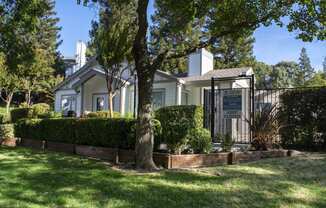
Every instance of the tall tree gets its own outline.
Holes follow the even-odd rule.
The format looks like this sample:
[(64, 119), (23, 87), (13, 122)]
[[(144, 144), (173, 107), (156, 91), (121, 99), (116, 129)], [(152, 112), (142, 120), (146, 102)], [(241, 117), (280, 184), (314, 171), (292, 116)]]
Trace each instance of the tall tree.
[(109, 110), (111, 119), (114, 116), (113, 111), (113, 100), (118, 90), (122, 88), (127, 82), (125, 74), (130, 74), (131, 68), (130, 64), (132, 44), (133, 42), (132, 36), (134, 27), (129, 23), (135, 21), (135, 15), (132, 15), (135, 5), (133, 2), (125, 4), (120, 2), (118, 3), (114, 1), (109, 1), (101, 4), (99, 23), (93, 23), (93, 29), (90, 34), (93, 35), (90, 45), (92, 50), (89, 51), (94, 51), (98, 61), (101, 65), (105, 73), (108, 96)]
[(4, 102), (6, 103), (6, 113), (8, 114), (9, 112), (11, 103), (15, 92), (17, 92), (19, 88), (19, 81), (16, 75), (12, 73), (9, 72), (7, 67), (5, 63), (5, 55), (2, 53), (0, 53), (0, 99)]
[(271, 74), (273, 70), (273, 67), (270, 65), (266, 64), (263, 62), (255, 62), (253, 66), (253, 68), (255, 76), (255, 84), (256, 88), (264, 89), (273, 87), (272, 86), (272, 79)]
[(14, 93), (20, 85), (21, 81), (18, 77), (19, 68), (20, 68), (25, 64), (29, 64), (33, 62), (34, 56), (32, 44), (32, 34), (35, 34), (35, 29), (37, 26), (37, 20), (39, 13), (37, 12), (40, 8), (37, 2), (31, 2), (27, 0), (16, 1), (8, 0), (0, 1), (0, 14), (1, 12), (0, 21), (0, 51), (3, 55), (4, 63), (5, 67), (2, 68), (2, 79), (1, 83), (3, 92), (2, 97), (7, 103), (7, 110), (8, 110)]
[(33, 52), (33, 60), (30, 62), (26, 62), (18, 68), (18, 76), (23, 80), (22, 89), (25, 93), (25, 99), (27, 104), (30, 105), (32, 98), (32, 93), (39, 92), (45, 89), (42, 89), (43, 83), (50, 79), (54, 79), (53, 75), (55, 72), (54, 66), (58, 64), (60, 60), (60, 56), (57, 50), (58, 45), (62, 42), (58, 41), (59, 35), (58, 33), (60, 29), (56, 24), (60, 21), (56, 16), (55, 8), (55, 4), (54, 0), (44, 0), (42, 1), (37, 1), (38, 10), (37, 22), (33, 32), (30, 34), (31, 44), (32, 47), (31, 52)]
[[(136, 3), (136, 21), (137, 29), (133, 41), (133, 48), (132, 52), (135, 63), (135, 68), (138, 78), (138, 113), (136, 149), (136, 167), (144, 169), (154, 169), (155, 165), (152, 158), (153, 148), (153, 133), (151, 123), (152, 110), (151, 105), (152, 99), (151, 95), (153, 87), (154, 75), (157, 70), (161, 68), (165, 60), (186, 56), (200, 48), (208, 47), (218, 39), (233, 34), (243, 34), (244, 31), (253, 31), (262, 24), (268, 26), (274, 21), (281, 24), (281, 17), (289, 16), (289, 25), (291, 30), (299, 30), (299, 37), (305, 40), (312, 40), (314, 36), (320, 39), (325, 39), (325, 26), (322, 20), (321, 6), (323, 6), (322, 1), (293, 1), (275, 0), (271, 1), (253, 0), (216, 1), (206, 0), (185, 0), (181, 1), (167, 0), (156, 1), (156, 8), (167, 10), (164, 17), (166, 20), (162, 28), (167, 33), (179, 33), (184, 32), (187, 27), (200, 19), (205, 18), (205, 23), (203, 29), (209, 30), (209, 36), (204, 38), (197, 44), (191, 45), (184, 48), (169, 49), (159, 48), (153, 53), (149, 48), (148, 32), (149, 28), (148, 17), (147, 13), (149, 0), (137, 0)], [(313, 8), (309, 12), (306, 8)], [(90, 0), (84, 0), (85, 3)]]
[(282, 62), (280, 62), (273, 66), (273, 69), (271, 73), (271, 78), (272, 86), (276, 88), (299, 86), (302, 84), (298, 80), (298, 74), (300, 73), (300, 69), (298, 64), (294, 62), (280, 61)]
[(301, 53), (300, 51), (299, 63), (300, 71), (301, 69), (299, 76), (299, 80), (298, 80), (300, 85), (303, 85), (305, 81), (306, 81), (312, 78), (313, 74), (314, 74), (314, 70), (312, 66), (311, 65), (310, 58), (308, 56), (307, 52), (305, 48), (302, 48)]
[(229, 35), (221, 38), (211, 47), (211, 51), (212, 51), (215, 57), (215, 65), (214, 63), (216, 69), (226, 68), (230, 68), (248, 66), (253, 66), (255, 62), (255, 58), (253, 55), (253, 45), (255, 41), (254, 37), (252, 36), (252, 32), (245, 32), (239, 36), (235, 36)]

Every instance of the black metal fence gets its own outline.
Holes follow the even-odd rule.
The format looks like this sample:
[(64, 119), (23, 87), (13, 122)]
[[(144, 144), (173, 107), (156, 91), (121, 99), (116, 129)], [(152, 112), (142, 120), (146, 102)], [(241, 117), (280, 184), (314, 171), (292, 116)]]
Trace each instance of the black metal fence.
[[(213, 142), (221, 143), (221, 135), (230, 134), (235, 143), (244, 144), (249, 144), (252, 140), (253, 133), (251, 130), (251, 126), (253, 123), (253, 119), (256, 113), (263, 110), (263, 109), (271, 107), (280, 103), (280, 96), (285, 92), (289, 90), (297, 90), (294, 88), (264, 89), (255, 89), (252, 84), (254, 83), (253, 78), (252, 78), (247, 88), (216, 89), (215, 83), (217, 80), (212, 79), (212, 88), (204, 90), (204, 127), (210, 130)], [(211, 93), (214, 88), (214, 94)]]

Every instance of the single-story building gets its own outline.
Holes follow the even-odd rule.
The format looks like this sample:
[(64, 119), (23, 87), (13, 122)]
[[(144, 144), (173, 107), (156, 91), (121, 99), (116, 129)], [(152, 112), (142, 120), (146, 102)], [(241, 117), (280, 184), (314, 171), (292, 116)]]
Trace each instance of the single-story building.
[[(179, 105), (204, 105), (204, 89), (210, 89), (212, 77), (223, 78), (231, 78), (226, 81), (217, 82), (217, 88), (249, 88), (249, 80), (231, 80), (242, 75), (250, 76), (254, 71), (249, 67), (214, 70), (213, 58), (213, 54), (204, 49), (200, 49), (188, 57), (188, 69), (187, 73), (179, 74), (173, 74), (159, 70), (156, 72), (152, 95), (153, 99), (153, 108), (157, 109), (164, 106)], [(107, 92), (105, 74), (102, 67), (98, 63), (94, 57), (80, 68), (73, 70), (74, 72), (55, 88), (55, 111), (60, 112), (75, 111), (78, 117), (84, 114), (82, 113), (93, 111), (102, 111), (108, 109)], [(122, 77), (127, 82), (119, 91), (114, 98), (114, 111), (119, 112), (123, 115), (127, 113), (134, 113), (134, 105), (137, 104), (137, 90), (135, 91), (135, 83), (137, 86), (137, 81), (131, 73), (126, 72)]]

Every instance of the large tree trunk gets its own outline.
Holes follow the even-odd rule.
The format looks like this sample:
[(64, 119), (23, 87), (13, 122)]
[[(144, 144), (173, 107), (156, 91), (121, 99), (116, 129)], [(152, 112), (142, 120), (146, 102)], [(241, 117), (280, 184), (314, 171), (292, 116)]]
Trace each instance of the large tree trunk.
[(133, 55), (135, 62), (135, 68), (137, 72), (138, 82), (138, 115), (136, 135), (136, 145), (135, 149), (136, 153), (136, 167), (140, 169), (153, 170), (157, 169), (153, 161), (153, 147), (154, 143), (153, 139), (153, 134), (151, 124), (151, 98), (154, 75), (155, 70), (151, 67), (149, 59), (150, 57), (148, 52), (147, 43), (147, 35), (148, 23), (147, 16), (148, 0), (139, 0), (137, 9), (138, 21), (138, 29), (137, 33), (135, 37), (133, 48)]
[(153, 156), (152, 158), (153, 153), (154, 137), (153, 130), (151, 124), (152, 115), (151, 117), (152, 109), (151, 98), (153, 82), (153, 77), (142, 77), (140, 76), (138, 80), (138, 90), (139, 100), (137, 128), (136, 151), (136, 166), (140, 169), (153, 170), (157, 169), (153, 161)]

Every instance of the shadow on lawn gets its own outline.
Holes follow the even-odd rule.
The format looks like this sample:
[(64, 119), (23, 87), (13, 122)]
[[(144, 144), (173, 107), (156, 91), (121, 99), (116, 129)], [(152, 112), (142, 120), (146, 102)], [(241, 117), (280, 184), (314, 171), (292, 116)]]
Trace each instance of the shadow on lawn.
[[(86, 159), (53, 153), (49, 154), (22, 149), (11, 151), (0, 149), (0, 153), (9, 157), (0, 161), (0, 179), (8, 179), (0, 185), (2, 190), (0, 195), (0, 206), (3, 207), (17, 201), (24, 207), (38, 206), (43, 207), (165, 207), (279, 207), (283, 205), (302, 205), (313, 207), (326, 207), (326, 199), (320, 196), (326, 196), (325, 187), (315, 192), (321, 197), (313, 198), (296, 198), (290, 194), (297, 187), (309, 187), (316, 176), (313, 169), (305, 166), (309, 176), (303, 179), (292, 174), (298, 171), (294, 166), (303, 159), (299, 158), (288, 158), (284, 160), (272, 160), (268, 162), (259, 162), (238, 166), (228, 166), (210, 169), (210, 171), (221, 171), (224, 176), (213, 176), (189, 172), (166, 171), (150, 174), (136, 174), (114, 171), (108, 167)], [(319, 162), (324, 165), (324, 173), (326, 164), (326, 159), (322, 157)], [(251, 170), (255, 168), (262, 171), (260, 175)], [(325, 173), (321, 177), (325, 179)], [(1, 198), (8, 199), (6, 202)]]

